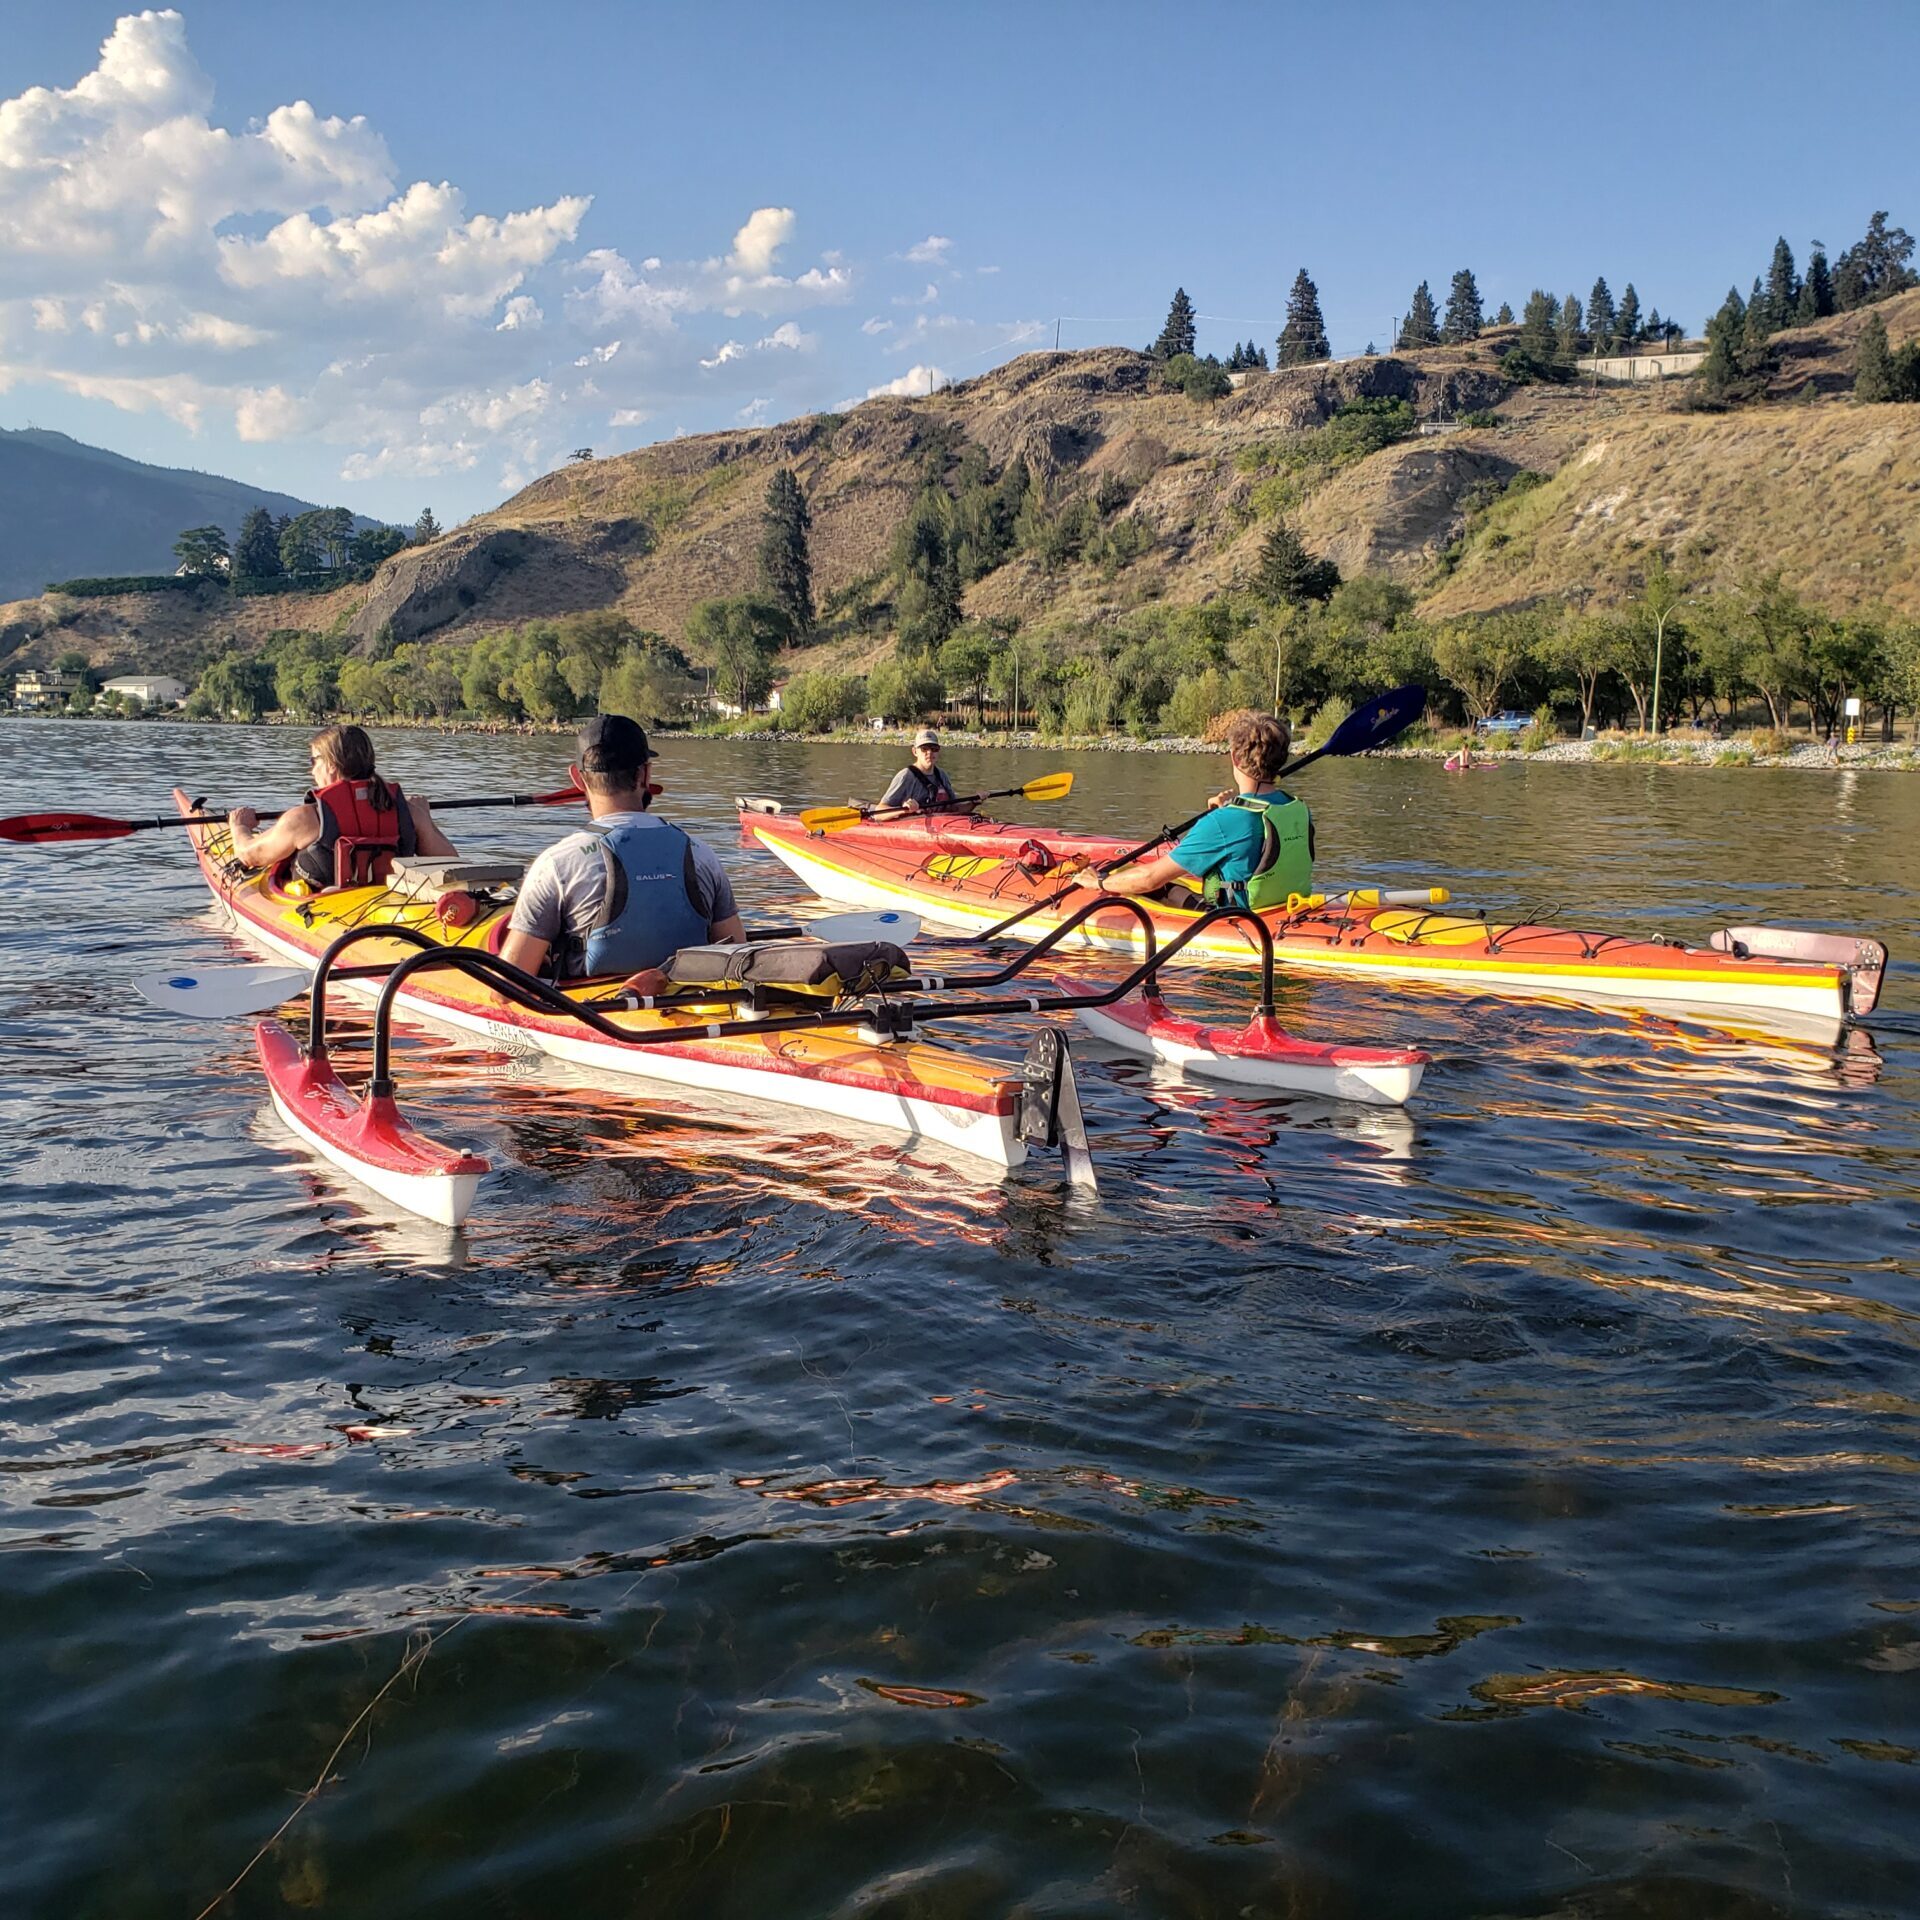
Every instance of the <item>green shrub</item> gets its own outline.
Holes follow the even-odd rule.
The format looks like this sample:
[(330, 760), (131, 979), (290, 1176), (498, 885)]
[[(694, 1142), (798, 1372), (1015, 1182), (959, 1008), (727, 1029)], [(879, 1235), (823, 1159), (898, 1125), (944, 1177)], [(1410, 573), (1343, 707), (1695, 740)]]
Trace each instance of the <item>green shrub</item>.
[(1460, 424), (1465, 427), (1487, 429), (1498, 427), (1501, 423), (1501, 417), (1496, 411), (1489, 409), (1474, 409), (1459, 416)]
[(1353, 712), (1352, 703), (1342, 696), (1335, 695), (1328, 698), (1312, 715), (1303, 741), (1298, 743), (1310, 751), (1325, 743), (1332, 734)]
[(1722, 748), (1714, 755), (1712, 764), (1716, 766), (1753, 766), (1757, 757), (1751, 748), (1737, 745), (1730, 745)]
[(863, 713), (867, 699), (866, 683), (858, 677), (825, 671), (797, 674), (783, 690), (779, 721), (785, 728), (802, 732), (825, 732)]
[(1786, 757), (1792, 750), (1792, 742), (1786, 733), (1775, 729), (1756, 729), (1744, 742), (1757, 757)]

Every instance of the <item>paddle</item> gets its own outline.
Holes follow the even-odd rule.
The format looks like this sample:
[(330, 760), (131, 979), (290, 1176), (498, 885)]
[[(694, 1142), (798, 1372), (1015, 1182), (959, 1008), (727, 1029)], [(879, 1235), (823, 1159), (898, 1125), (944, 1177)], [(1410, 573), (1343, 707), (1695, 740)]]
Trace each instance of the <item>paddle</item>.
[[(142, 975), (130, 982), (138, 994), (157, 1009), (192, 1018), (229, 1019), (266, 1012), (305, 992), (311, 974), (307, 968), (267, 965), (230, 965)], [(825, 915), (805, 925), (749, 930), (748, 941), (806, 937), (832, 944), (885, 942), (904, 947), (918, 935), (922, 923), (919, 915), (893, 909)], [(389, 969), (385, 964), (335, 969), (334, 979), (382, 978)]]
[[(224, 823), (229, 815), (223, 809), (192, 814), (129, 820), (78, 812), (54, 812), (20, 815), (0, 819), (0, 840), (33, 844), (114, 839), (150, 829)], [(435, 813), (466, 809), (560, 804), (585, 797), (572, 787), (543, 794), (468, 797), (432, 802)], [(262, 822), (279, 817), (275, 812), (257, 815)]]
[[(969, 810), (988, 800), (1017, 796), (1035, 802), (1063, 799), (1071, 791), (1075, 775), (1068, 770), (1035, 778), (1016, 788), (983, 793), (956, 799), (950, 808), (940, 808), (941, 812)], [(798, 818), (809, 832), (830, 833), (844, 830), (868, 820), (897, 816), (906, 811), (899, 807), (849, 806), (803, 809)]]
[[(1411, 683), (1375, 698), (1348, 716), (1322, 746), (1289, 763), (1274, 776), (1276, 780), (1296, 773), (1323, 757), (1350, 755), (1374, 749), (1400, 734), (1426, 711), (1426, 689)], [(1205, 817), (1206, 809), (1178, 825), (1161, 829), (1150, 839), (1092, 867), (1093, 873), (1104, 874), (1121, 870), (1166, 840), (1177, 839)], [(983, 940), (995, 938), (1032, 916), (1055, 905), (1082, 886), (1077, 879), (976, 936)]]

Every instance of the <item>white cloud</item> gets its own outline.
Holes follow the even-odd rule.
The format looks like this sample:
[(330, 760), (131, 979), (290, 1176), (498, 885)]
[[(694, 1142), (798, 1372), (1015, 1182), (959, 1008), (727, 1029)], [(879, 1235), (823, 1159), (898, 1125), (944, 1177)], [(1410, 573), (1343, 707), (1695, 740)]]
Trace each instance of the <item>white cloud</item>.
[(862, 323), (860, 331), (867, 336), (877, 336), (893, 329), (895, 322), (874, 315)]
[(274, 442), (289, 438), (310, 428), (314, 423), (310, 409), (279, 385), (239, 395), (235, 408), (236, 428), (240, 440), (251, 442)]
[(1002, 270), (999, 265), (983, 265), (976, 270), (982, 276), (991, 276), (999, 274)]
[(929, 281), (919, 296), (894, 296), (892, 304), (899, 307), (913, 307), (931, 305), (939, 300), (939, 291), (937, 286)]
[(931, 235), (906, 250), (901, 257), (910, 262), (927, 265), (939, 265), (945, 263), (953, 242), (946, 236)]
[(735, 235), (729, 263), (742, 272), (754, 276), (764, 276), (770, 273), (777, 255), (790, 236), (796, 220), (793, 209), (768, 207), (755, 210)]
[(917, 364), (896, 380), (868, 389), (867, 399), (886, 396), (899, 397), (925, 397), (945, 383), (947, 376), (938, 366)]
[(736, 413), (736, 420), (745, 425), (759, 425), (765, 422), (772, 403), (770, 397), (760, 397), (754, 399)]
[(350, 455), (341, 465), (341, 478), (350, 482), (389, 476), (425, 477), (470, 470), (479, 463), (479, 449), (463, 438), (445, 441), (422, 437), (411, 442), (387, 445), (371, 451), (363, 450)]
[(218, 422), (256, 445), (313, 437), (338, 446), (343, 478), (535, 470), (606, 420), (629, 427), (678, 413), (714, 390), (701, 375), (751, 353), (781, 368), (767, 412), (798, 396), (823, 341), (805, 317), (854, 297), (856, 272), (837, 252), (788, 264), (801, 218), (792, 206), (759, 206), (706, 256), (676, 261), (580, 243), (593, 203), (584, 192), (512, 211), (474, 207), (453, 181), (398, 179), (385, 139), (363, 118), (327, 114), (297, 99), (236, 127), (218, 122), (213, 81), (196, 60), (178, 12), (132, 13), (113, 26), (90, 73), (0, 100), (0, 390), (38, 384), (131, 411), (163, 414), (191, 433)]

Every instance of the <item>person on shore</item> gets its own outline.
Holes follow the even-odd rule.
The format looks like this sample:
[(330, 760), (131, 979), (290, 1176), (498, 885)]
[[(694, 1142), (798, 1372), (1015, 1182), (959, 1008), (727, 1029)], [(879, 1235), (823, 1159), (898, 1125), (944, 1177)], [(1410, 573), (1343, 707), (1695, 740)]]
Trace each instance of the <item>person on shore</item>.
[(941, 746), (937, 732), (923, 728), (916, 734), (912, 744), (910, 763), (896, 774), (876, 808), (916, 814), (955, 809), (956, 797), (950, 781), (938, 762)]
[(581, 725), (571, 777), (586, 796), (591, 825), (543, 851), (527, 870), (499, 951), (503, 958), (527, 972), (561, 980), (649, 974), (681, 947), (740, 941), (745, 937), (733, 890), (716, 853), (651, 810), (650, 762), (655, 758), (642, 727), (623, 715), (598, 715)]
[(228, 815), (233, 852), (249, 869), (275, 868), (290, 862), (290, 875), (316, 889), (367, 885), (384, 879), (394, 859), (422, 855), (455, 859), (458, 852), (433, 820), (427, 801), (407, 798), (398, 785), (376, 775), (374, 746), (364, 729), (355, 725), (334, 725), (313, 736), (309, 749), (313, 785), (302, 804), (281, 813), (262, 830), (255, 809), (241, 805)]
[(1248, 714), (1233, 722), (1226, 741), (1234, 786), (1211, 797), (1208, 812), (1167, 853), (1097, 877), (1091, 884), (1101, 893), (1151, 896), (1176, 885), (1198, 893), (1207, 906), (1284, 907), (1291, 895), (1311, 892), (1314, 831), (1309, 808), (1275, 783), (1291, 752), (1290, 730), (1285, 720), (1267, 714)]

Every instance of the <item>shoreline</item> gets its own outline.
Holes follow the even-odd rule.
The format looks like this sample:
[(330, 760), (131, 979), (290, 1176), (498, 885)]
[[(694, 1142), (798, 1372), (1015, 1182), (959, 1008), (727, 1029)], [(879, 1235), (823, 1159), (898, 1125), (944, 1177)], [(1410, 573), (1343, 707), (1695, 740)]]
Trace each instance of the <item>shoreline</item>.
[[(1816, 771), (1920, 771), (1920, 740), (1906, 745), (1876, 741), (1828, 748), (1817, 740), (1796, 740), (1785, 754), (1758, 752), (1751, 732), (1718, 737), (1686, 731), (1653, 739), (1630, 733), (1609, 733), (1593, 740), (1564, 739), (1528, 751), (1501, 739), (1474, 742), (1483, 766), (1604, 765)], [(578, 722), (397, 721), (378, 717), (337, 716), (324, 722), (305, 722), (282, 716), (249, 721), (186, 716), (179, 711), (127, 716), (0, 711), (0, 719), (250, 726), (286, 731), (350, 720), (377, 730), (446, 736), (565, 737)], [(1160, 753), (1213, 756), (1223, 752), (1221, 745), (1192, 737), (1154, 735), (1144, 740), (1127, 733), (1057, 736), (1032, 730), (940, 729), (943, 743), (964, 751)], [(904, 751), (917, 728), (841, 729), (820, 733), (765, 729), (659, 727), (652, 730), (656, 738), (676, 740), (756, 740), (788, 745), (870, 745)], [(1370, 758), (1441, 761), (1459, 750), (1462, 735), (1443, 742), (1378, 747)]]

